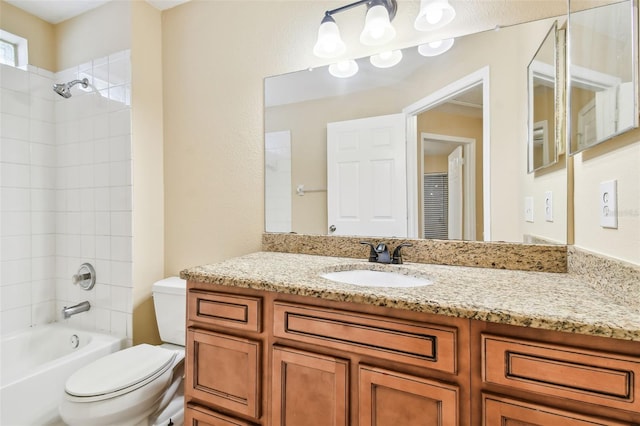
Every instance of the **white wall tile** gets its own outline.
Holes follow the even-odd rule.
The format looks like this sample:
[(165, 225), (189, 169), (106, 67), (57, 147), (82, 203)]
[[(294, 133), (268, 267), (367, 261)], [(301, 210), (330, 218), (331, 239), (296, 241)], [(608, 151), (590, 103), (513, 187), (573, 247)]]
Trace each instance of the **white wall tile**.
[(29, 140), (29, 118), (10, 114), (0, 113), (0, 137), (24, 140)]
[(105, 236), (97, 235), (95, 238), (95, 255), (96, 259), (100, 259), (109, 260), (111, 254), (110, 247), (110, 242), (111, 236)]
[(110, 211), (110, 188), (106, 187), (104, 188), (96, 188), (94, 192), (95, 202), (95, 211)]
[(0, 287), (0, 310), (4, 311), (18, 308), (28, 306), (31, 304), (31, 283), (21, 283), (19, 284), (9, 285)]
[(56, 167), (56, 148), (52, 145), (31, 142), (31, 164), (41, 166)]
[(56, 143), (56, 126), (52, 123), (41, 121), (31, 120), (29, 124), (29, 132), (30, 130), (29, 139), (32, 142), (41, 143), (53, 145)]
[(30, 184), (30, 174), (31, 170), (30, 165), (6, 163), (2, 163), (2, 167), (0, 173), (1, 182), (3, 187), (25, 188), (29, 188)]
[(27, 283), (31, 281), (32, 266), (31, 268), (32, 260), (30, 259), (25, 259), (4, 261), (0, 264), (1, 272), (1, 277), (0, 286), (22, 283)]
[(131, 185), (132, 181), (131, 172), (132, 164), (131, 166), (131, 161), (119, 161), (109, 163), (110, 186), (126, 186)]
[(4, 163), (30, 164), (30, 155), (29, 142), (22, 140), (5, 138), (1, 138), (1, 161)]
[(126, 313), (115, 311), (111, 311), (111, 316), (110, 333), (113, 335), (131, 337), (127, 335), (127, 320), (128, 316)]
[(130, 135), (131, 131), (131, 118), (130, 109), (126, 108), (118, 111), (112, 112), (109, 115), (109, 137), (113, 137)]
[(35, 326), (40, 325), (47, 324), (55, 321), (56, 317), (55, 306), (56, 306), (55, 301), (52, 300), (32, 305), (31, 325)]
[(2, 88), (0, 91), (0, 96), (2, 100), (0, 103), (0, 112), (23, 117), (29, 117), (30, 111), (30, 96), (26, 93)]
[(54, 83), (52, 78), (50, 77), (39, 75), (39, 73), (30, 73), (29, 78), (29, 82), (30, 88), (29, 93), (33, 96), (35, 96), (52, 101), (55, 100), (55, 96), (57, 96), (52, 89)]
[(111, 264), (111, 273), (110, 282), (115, 285), (124, 286), (128, 287), (132, 286), (132, 264), (129, 260), (128, 262), (112, 261)]
[(52, 189), (31, 189), (30, 193), (31, 195), (31, 211), (48, 212), (54, 212), (56, 209), (56, 191)]
[(97, 308), (95, 309), (96, 323), (96, 331), (110, 333), (111, 329), (111, 320), (110, 315), (111, 313), (109, 309)]
[(56, 220), (55, 215), (50, 212), (35, 212), (35, 211), (31, 213), (31, 234), (55, 234), (56, 230)]
[(104, 236), (109, 237), (111, 230), (111, 224), (110, 213), (107, 211), (97, 211), (95, 214), (95, 236)]
[(30, 112), (29, 117), (33, 120), (42, 121), (51, 123), (55, 123), (54, 100), (49, 100), (34, 96), (31, 96), (30, 101)]
[(94, 267), (96, 271), (97, 283), (109, 285), (111, 282), (111, 261), (97, 258)]
[(1, 215), (0, 231), (2, 236), (21, 236), (19, 235), (28, 236), (31, 232), (31, 219), (29, 213), (21, 212), (6, 212)]
[(29, 88), (29, 74), (27, 71), (3, 64), (0, 67), (0, 87), (11, 89), (18, 91), (24, 92), (28, 92)]
[(131, 212), (111, 212), (111, 236), (121, 236), (132, 237), (132, 217)]
[(25, 259), (31, 258), (31, 235), (27, 236), (3, 236), (0, 240), (0, 250), (1, 256), (0, 260), (3, 261)]
[(40, 166), (31, 166), (30, 170), (31, 172), (31, 187), (34, 188), (55, 189), (56, 177), (56, 169), (52, 167)]
[(55, 280), (51, 279), (46, 280), (42, 280), (34, 281), (31, 284), (31, 303), (36, 304), (44, 302), (49, 301), (55, 300)]
[(95, 236), (95, 214), (92, 210), (91, 212), (80, 212), (81, 221), (81, 225), (80, 232), (82, 235), (88, 235)]
[[(56, 260), (55, 256), (51, 256), (47, 257), (43, 257), (35, 258), (31, 259), (31, 281), (33, 282), (43, 280), (51, 280), (55, 277), (56, 273)], [(50, 286), (53, 288), (56, 285), (53, 281)]]
[(108, 139), (110, 148), (109, 153), (109, 158), (111, 162), (125, 161), (131, 159), (131, 139), (130, 135), (122, 135), (120, 136), (113, 136)]
[(109, 161), (109, 155), (110, 147), (109, 142), (107, 138), (101, 138), (94, 141), (94, 156), (93, 160), (94, 164), (105, 163)]
[(125, 237), (111, 236), (111, 259), (117, 261), (126, 262), (132, 259), (132, 237)]
[(110, 186), (110, 163), (101, 163), (93, 165), (94, 175), (94, 187), (98, 188)]
[(42, 234), (40, 235), (32, 235), (31, 238), (32, 242), (31, 255), (33, 257), (40, 257), (55, 256), (56, 252), (56, 243), (55, 234)]
[[(29, 211), (31, 205), (30, 198), (30, 190), (26, 188), (12, 188), (0, 187), (0, 196), (2, 203), (2, 212), (15, 211), (23, 211), (21, 212)], [(4, 170), (4, 165), (1, 166)]]
[(124, 187), (114, 187), (110, 188), (110, 205), (111, 211), (132, 211), (131, 188), (129, 185)]

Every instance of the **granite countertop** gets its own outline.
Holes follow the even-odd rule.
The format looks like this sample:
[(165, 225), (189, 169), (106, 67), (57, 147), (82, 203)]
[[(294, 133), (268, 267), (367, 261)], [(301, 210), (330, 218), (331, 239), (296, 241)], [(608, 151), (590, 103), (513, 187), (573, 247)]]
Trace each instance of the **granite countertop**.
[[(191, 268), (181, 272), (181, 277), (191, 281), (309, 296), (332, 300), (368, 304), (498, 323), (640, 341), (640, 310), (619, 304), (587, 283), (567, 274), (505, 270), (413, 263), (401, 265), (380, 265), (357, 259), (286, 253), (259, 252), (218, 263)], [(318, 275), (322, 273), (355, 268), (391, 271), (429, 278), (433, 285), (410, 288), (364, 287), (333, 282)]]

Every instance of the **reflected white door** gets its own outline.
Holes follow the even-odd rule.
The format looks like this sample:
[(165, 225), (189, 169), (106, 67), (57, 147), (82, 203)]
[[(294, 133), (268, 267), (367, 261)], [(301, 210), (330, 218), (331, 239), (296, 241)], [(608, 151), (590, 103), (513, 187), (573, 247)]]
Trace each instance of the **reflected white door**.
[(292, 204), (291, 193), (291, 138), (290, 131), (271, 132), (265, 132), (265, 232), (291, 232), (292, 224), (291, 208)]
[(459, 145), (448, 157), (448, 189), (449, 193), (448, 202), (448, 239), (462, 240), (463, 231), (462, 227), (463, 221), (463, 148)]
[(394, 114), (327, 124), (327, 184), (328, 226), (333, 235), (392, 236), (407, 237), (406, 172), (405, 114)]

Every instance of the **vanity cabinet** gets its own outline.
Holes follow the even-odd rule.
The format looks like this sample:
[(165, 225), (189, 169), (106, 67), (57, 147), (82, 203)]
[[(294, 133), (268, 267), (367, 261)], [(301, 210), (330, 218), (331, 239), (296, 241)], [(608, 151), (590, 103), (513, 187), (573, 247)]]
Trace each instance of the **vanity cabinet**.
[(188, 426), (240, 424), (280, 426), (381, 426), (413, 425), (470, 426), (470, 406), (469, 320), (388, 308), (246, 289), (188, 282), (187, 341), (185, 395)]
[(187, 425), (334, 426), (584, 426), (640, 426), (640, 342), (514, 326), (370, 305), (188, 281), (188, 296), (185, 397)]

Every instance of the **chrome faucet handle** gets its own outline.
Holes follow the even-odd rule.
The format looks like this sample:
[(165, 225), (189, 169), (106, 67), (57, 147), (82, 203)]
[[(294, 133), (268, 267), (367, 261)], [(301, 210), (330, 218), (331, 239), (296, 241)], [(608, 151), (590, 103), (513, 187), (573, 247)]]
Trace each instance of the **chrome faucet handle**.
[(403, 264), (403, 261), (402, 257), (401, 252), (402, 247), (409, 247), (414, 246), (410, 243), (402, 243), (395, 248), (393, 252), (392, 261), (393, 264)]

